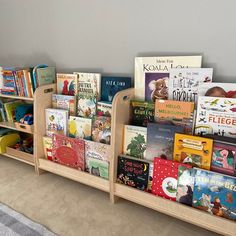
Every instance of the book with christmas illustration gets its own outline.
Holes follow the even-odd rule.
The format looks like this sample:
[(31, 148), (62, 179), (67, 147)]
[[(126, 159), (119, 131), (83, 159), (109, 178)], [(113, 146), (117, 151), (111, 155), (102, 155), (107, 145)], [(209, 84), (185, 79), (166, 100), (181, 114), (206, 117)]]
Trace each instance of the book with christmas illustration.
[(147, 128), (147, 147), (145, 160), (146, 159), (153, 161), (154, 157), (160, 157), (163, 159), (173, 160), (173, 151), (174, 137), (175, 133), (181, 133), (183, 132), (183, 128), (184, 127), (171, 125), (154, 123), (148, 123)]
[(151, 101), (155, 102), (156, 99), (167, 99), (168, 95), (168, 86), (169, 70), (172, 68), (190, 68), (201, 67), (202, 56), (168, 56), (164, 57), (136, 57), (135, 60), (135, 98), (137, 99)]
[(230, 176), (224, 175), (209, 171), (197, 169), (195, 177), (195, 180), (193, 196), (193, 207), (200, 209), (213, 215), (217, 216), (236, 221), (236, 178)]
[(83, 171), (85, 168), (85, 157), (84, 159), (85, 153), (85, 145), (84, 140), (67, 137), (63, 135), (57, 134), (53, 134), (52, 137), (53, 146), (52, 149), (52, 160), (57, 163)]
[(147, 137), (147, 129), (146, 127), (142, 127), (130, 125), (125, 125), (124, 128), (124, 137), (123, 150), (123, 154), (130, 156), (132, 156), (140, 159), (144, 159), (146, 155)]
[(193, 167), (198, 167), (203, 169), (210, 170), (211, 160), (212, 154), (213, 140), (208, 138), (190, 135), (176, 133), (175, 135), (173, 159), (176, 161), (187, 164), (191, 165)]
[(211, 134), (235, 138), (236, 136), (236, 98), (213, 97), (199, 96), (198, 101), (196, 120), (195, 129), (195, 134), (198, 135)]
[(43, 139), (44, 153), (46, 159), (47, 157), (47, 159), (52, 161), (52, 138), (47, 136), (44, 136)]
[(103, 161), (98, 159), (92, 158), (88, 158), (86, 159), (86, 163), (88, 170), (88, 171), (90, 174), (106, 179), (110, 178), (109, 177), (109, 163), (107, 161)]
[(104, 116), (111, 117), (112, 109), (112, 103), (110, 102), (101, 102), (103, 101), (97, 103), (97, 115), (100, 116)]
[(147, 191), (149, 175), (149, 163), (143, 160), (141, 160), (125, 156), (119, 156), (118, 158), (117, 173), (117, 182), (123, 184), (127, 185), (131, 187), (136, 188), (140, 190)]
[(69, 74), (57, 73), (57, 94), (69, 95), (73, 96), (77, 94), (77, 75), (75, 74)]

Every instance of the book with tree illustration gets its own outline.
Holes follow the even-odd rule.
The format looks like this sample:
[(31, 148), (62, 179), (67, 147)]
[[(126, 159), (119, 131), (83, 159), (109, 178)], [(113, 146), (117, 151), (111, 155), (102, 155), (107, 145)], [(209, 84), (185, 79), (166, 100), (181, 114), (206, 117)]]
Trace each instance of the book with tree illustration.
[(212, 139), (196, 136), (183, 134), (175, 133), (173, 160), (183, 163), (188, 164), (194, 167), (204, 168), (202, 169), (210, 170), (212, 153), (213, 141)]
[(77, 75), (75, 74), (69, 74), (57, 73), (57, 94), (69, 95), (73, 96), (77, 94)]
[(147, 138), (147, 129), (146, 127), (142, 127), (130, 125), (125, 125), (124, 128), (124, 137), (123, 150), (123, 154), (141, 159), (145, 159), (146, 154)]
[(111, 117), (112, 109), (112, 103), (110, 102), (98, 102), (97, 105), (97, 115), (100, 116), (104, 116)]

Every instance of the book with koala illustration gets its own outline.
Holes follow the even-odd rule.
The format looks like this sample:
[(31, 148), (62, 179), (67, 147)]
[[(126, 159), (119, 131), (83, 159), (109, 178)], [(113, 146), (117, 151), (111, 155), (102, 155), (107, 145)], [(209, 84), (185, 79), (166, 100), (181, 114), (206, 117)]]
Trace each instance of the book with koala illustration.
[(230, 176), (224, 175), (209, 171), (198, 169), (196, 171), (194, 187), (193, 196), (193, 202), (192, 206), (199, 209), (209, 213), (213, 215), (236, 221), (236, 178)]
[(86, 160), (86, 164), (87, 170), (90, 174), (106, 179), (110, 178), (109, 177), (109, 163), (107, 161), (103, 161), (98, 159), (92, 158), (87, 158)]
[(60, 94), (73, 96), (77, 94), (77, 75), (75, 74), (71, 74), (57, 73), (57, 94)]
[(151, 101), (155, 102), (156, 99), (168, 99), (168, 87), (169, 69), (174, 68), (190, 68), (201, 67), (202, 56), (167, 56), (165, 57), (135, 57), (135, 80), (134, 78), (135, 85), (135, 98), (137, 99)]
[(176, 161), (183, 163), (188, 164), (194, 167), (198, 167), (203, 169), (210, 170), (212, 153), (213, 145), (213, 140), (211, 139), (197, 136), (182, 134), (176, 133), (175, 136), (174, 142), (174, 146), (173, 159)]
[(168, 90), (168, 99), (172, 100), (183, 101), (187, 101), (197, 103), (198, 91), (199, 86), (204, 83), (207, 83), (205, 86), (208, 86), (208, 82), (209, 83), (212, 82), (213, 73), (213, 69), (211, 68), (173, 68), (169, 70), (170, 74), (169, 73)]

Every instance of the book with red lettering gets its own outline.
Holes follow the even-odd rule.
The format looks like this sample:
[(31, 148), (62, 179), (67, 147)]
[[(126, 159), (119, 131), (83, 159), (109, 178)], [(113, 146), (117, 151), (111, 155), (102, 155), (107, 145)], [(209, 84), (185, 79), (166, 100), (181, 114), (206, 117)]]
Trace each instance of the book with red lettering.
[(187, 168), (191, 168), (191, 166), (189, 165), (184, 164), (169, 160), (166, 160), (156, 157), (155, 156), (154, 161), (153, 177), (152, 186), (152, 193), (161, 197), (174, 201), (176, 201), (177, 187), (178, 171), (178, 167), (181, 166), (186, 166)]
[(85, 168), (85, 141), (81, 139), (77, 139), (64, 136), (65, 135), (53, 134), (52, 139), (52, 161), (53, 161), (60, 164), (80, 170), (84, 170)]

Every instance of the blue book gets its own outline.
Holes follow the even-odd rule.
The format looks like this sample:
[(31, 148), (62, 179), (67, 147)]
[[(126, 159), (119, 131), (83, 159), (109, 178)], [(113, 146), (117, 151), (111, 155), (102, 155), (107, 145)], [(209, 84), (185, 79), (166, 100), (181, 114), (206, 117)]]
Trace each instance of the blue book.
[(124, 90), (130, 88), (131, 88), (131, 78), (129, 77), (116, 77), (104, 76), (103, 78), (102, 76), (101, 94), (101, 100), (104, 101), (112, 102), (113, 99), (116, 93), (122, 90)]

